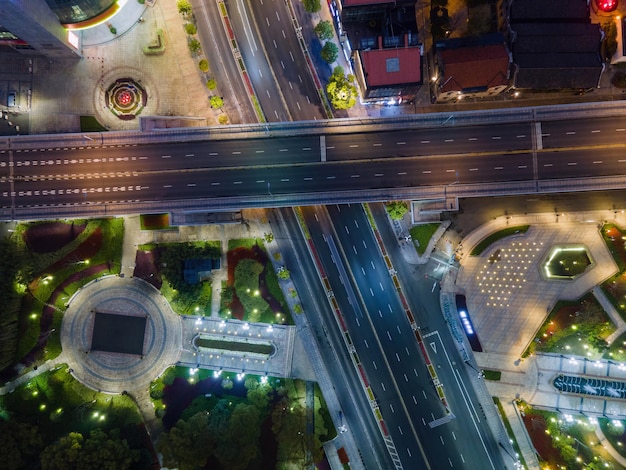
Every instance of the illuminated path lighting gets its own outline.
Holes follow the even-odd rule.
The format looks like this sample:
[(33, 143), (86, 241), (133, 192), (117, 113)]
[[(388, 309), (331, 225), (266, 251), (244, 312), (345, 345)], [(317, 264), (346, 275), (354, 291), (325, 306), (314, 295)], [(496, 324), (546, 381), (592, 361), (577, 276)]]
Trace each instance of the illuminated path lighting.
[(553, 248), (549, 253), (547, 258), (542, 265), (544, 275), (546, 279), (555, 280), (572, 280), (583, 274), (593, 263), (587, 249), (583, 246), (558, 246)]

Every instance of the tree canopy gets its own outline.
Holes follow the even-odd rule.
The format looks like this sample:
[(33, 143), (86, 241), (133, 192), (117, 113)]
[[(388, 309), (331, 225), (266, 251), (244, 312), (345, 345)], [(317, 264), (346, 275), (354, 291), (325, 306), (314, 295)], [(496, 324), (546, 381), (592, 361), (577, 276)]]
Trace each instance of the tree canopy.
[(354, 106), (356, 103), (358, 95), (358, 91), (354, 83), (354, 76), (352, 75), (344, 76), (343, 74), (335, 73), (338, 68), (335, 68), (335, 72), (331, 76), (330, 80), (326, 88), (327, 93), (332, 105), (336, 109), (348, 109)]
[(402, 201), (394, 201), (386, 204), (386, 209), (389, 215), (392, 220), (401, 220), (408, 211), (408, 206), (406, 202)]
[(223, 107), (224, 105), (224, 101), (222, 97), (218, 96), (211, 96), (210, 99), (210, 106), (214, 109), (219, 109)]
[(324, 45), (321, 50), (321, 56), (324, 61), (331, 64), (336, 61), (339, 53), (338, 47), (335, 43), (331, 41), (327, 41)]
[(302, 0), (305, 10), (309, 13), (315, 13), (320, 11), (321, 9), (321, 4), (320, 0)]
[(332, 38), (334, 34), (334, 29), (332, 23), (328, 20), (322, 20), (316, 25), (314, 29), (316, 33), (321, 40), (327, 40)]
[(215, 446), (215, 441), (209, 429), (208, 422), (208, 414), (205, 410), (196, 414), (186, 421), (180, 419), (172, 429), (168, 432), (162, 434), (157, 444), (157, 450), (163, 454), (163, 462), (166, 467), (175, 467), (181, 470), (194, 470), (203, 467)]

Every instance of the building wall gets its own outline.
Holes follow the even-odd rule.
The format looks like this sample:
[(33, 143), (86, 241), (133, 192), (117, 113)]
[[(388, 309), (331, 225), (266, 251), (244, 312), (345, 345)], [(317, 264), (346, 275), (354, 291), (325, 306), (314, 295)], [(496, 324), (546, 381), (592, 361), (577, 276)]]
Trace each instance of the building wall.
[(19, 52), (37, 55), (42, 55), (52, 58), (80, 58), (80, 48), (72, 46), (68, 41), (68, 31), (60, 24), (59, 20), (44, 0), (1, 0), (0, 5), (0, 24), (7, 30), (22, 40), (28, 43), (29, 47), (22, 47), (16, 48)]

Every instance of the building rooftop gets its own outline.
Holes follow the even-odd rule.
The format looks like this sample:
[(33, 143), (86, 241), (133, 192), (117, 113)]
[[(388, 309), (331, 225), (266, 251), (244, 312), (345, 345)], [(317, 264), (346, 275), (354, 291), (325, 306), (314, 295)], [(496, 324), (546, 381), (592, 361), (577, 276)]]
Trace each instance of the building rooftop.
[(371, 87), (417, 83), (422, 82), (421, 62), (420, 47), (397, 47), (399, 48), (380, 49), (360, 51), (361, 60), (363, 65), (363, 69), (367, 85)]
[(509, 56), (503, 43), (498, 45), (474, 46), (440, 50), (438, 52), (443, 70), (442, 84), (440, 90), (443, 93), (451, 91), (465, 91), (487, 89), (497, 86), (509, 84), (507, 76), (509, 64)]

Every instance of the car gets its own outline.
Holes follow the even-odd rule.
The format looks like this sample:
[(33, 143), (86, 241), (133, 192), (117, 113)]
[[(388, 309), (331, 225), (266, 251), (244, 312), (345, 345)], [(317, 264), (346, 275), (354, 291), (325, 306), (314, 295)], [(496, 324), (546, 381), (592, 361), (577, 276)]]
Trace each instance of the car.
[(9, 108), (18, 106), (17, 105), (17, 93), (15, 92), (11, 92), (8, 94), (7, 105)]

